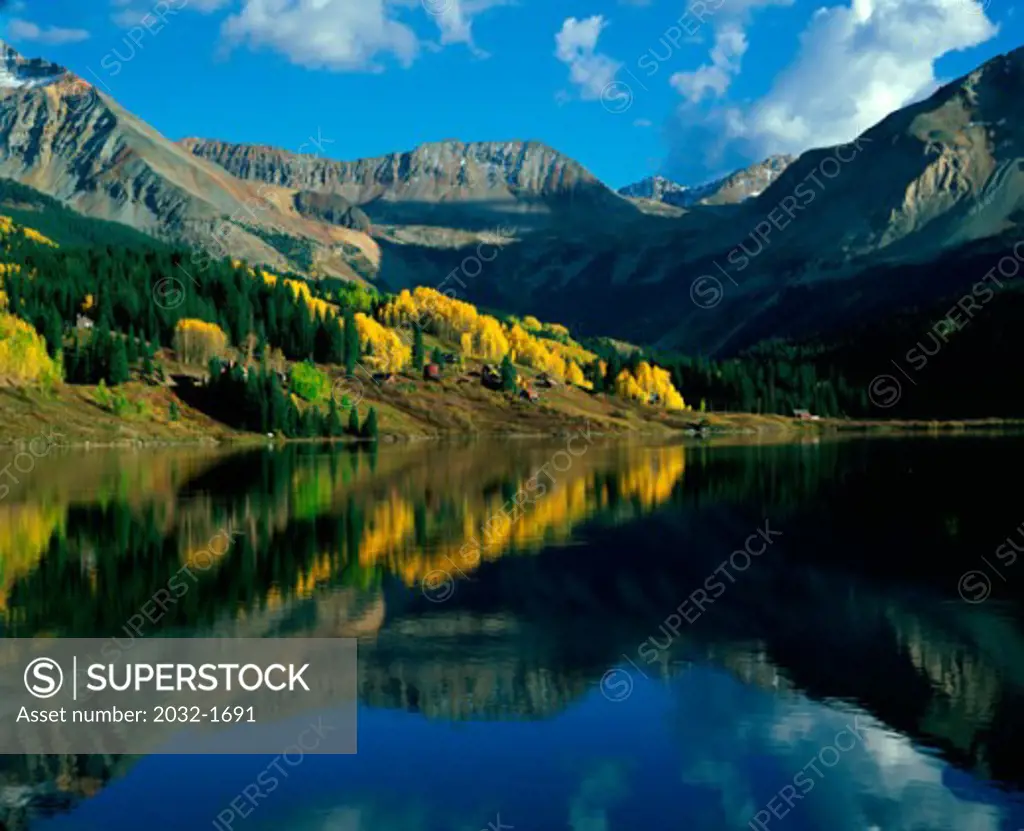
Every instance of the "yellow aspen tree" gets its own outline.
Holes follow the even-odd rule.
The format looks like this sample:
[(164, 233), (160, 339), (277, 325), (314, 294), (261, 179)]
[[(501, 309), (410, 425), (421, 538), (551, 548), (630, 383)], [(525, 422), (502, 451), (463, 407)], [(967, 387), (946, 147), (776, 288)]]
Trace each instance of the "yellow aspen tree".
[(173, 338), (173, 345), (180, 358), (186, 363), (204, 366), (211, 358), (224, 356), (228, 343), (227, 335), (216, 325), (202, 320), (186, 318), (178, 321)]

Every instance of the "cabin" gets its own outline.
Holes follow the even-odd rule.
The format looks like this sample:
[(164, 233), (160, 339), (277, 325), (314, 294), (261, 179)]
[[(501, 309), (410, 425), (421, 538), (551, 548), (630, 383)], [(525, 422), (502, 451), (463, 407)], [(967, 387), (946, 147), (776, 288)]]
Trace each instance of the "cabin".
[(805, 409), (794, 409), (793, 414), (796, 419), (801, 420), (820, 420), (819, 416), (813, 414), (809, 411)]
[(542, 372), (537, 377), (536, 382), (538, 386), (545, 388), (554, 388), (558, 386), (558, 381), (546, 372)]
[(423, 379), (427, 381), (441, 381), (441, 367), (435, 363), (427, 363), (423, 369)]
[(539, 401), (539, 395), (536, 391), (529, 387), (524, 387), (520, 392), (520, 398), (532, 402), (530, 403), (535, 403)]
[(503, 385), (500, 372), (490, 364), (485, 364), (482, 369), (482, 382), (485, 387), (492, 389), (501, 389)]

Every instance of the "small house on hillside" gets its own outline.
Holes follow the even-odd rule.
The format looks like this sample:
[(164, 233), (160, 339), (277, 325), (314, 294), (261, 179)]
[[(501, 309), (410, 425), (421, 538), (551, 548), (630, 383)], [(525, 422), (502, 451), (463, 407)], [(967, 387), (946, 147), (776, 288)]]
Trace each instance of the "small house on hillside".
[(793, 414), (796, 419), (801, 420), (819, 420), (820, 417), (812, 414), (809, 410), (803, 409), (794, 409)]
[(545, 388), (553, 388), (558, 386), (558, 381), (546, 372), (542, 372), (537, 377), (536, 382), (538, 386)]
[(493, 389), (501, 389), (503, 385), (500, 372), (490, 364), (485, 364), (482, 369), (482, 382), (484, 386)]
[(441, 381), (441, 369), (439, 365), (435, 363), (427, 363), (423, 369), (423, 379), (429, 381)]
[(535, 403), (539, 400), (539, 394), (531, 387), (527, 386), (520, 390), (520, 397), (525, 400)]

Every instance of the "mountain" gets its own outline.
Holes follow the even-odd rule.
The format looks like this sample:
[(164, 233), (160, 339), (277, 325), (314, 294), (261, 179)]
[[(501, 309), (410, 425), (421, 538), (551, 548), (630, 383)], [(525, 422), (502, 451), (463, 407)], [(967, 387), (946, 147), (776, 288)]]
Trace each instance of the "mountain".
[(675, 204), (679, 204), (686, 201), (686, 194), (689, 188), (659, 175), (654, 175), (619, 189), (617, 193), (628, 198), (644, 199)]
[(736, 204), (760, 195), (796, 158), (788, 155), (773, 155), (758, 163), (734, 172), (724, 177), (696, 186), (686, 186), (660, 176), (653, 176), (619, 189), (618, 193), (628, 198), (650, 200), (682, 208), (688, 208), (694, 205), (711, 205)]
[(18, 224), (29, 227), (62, 246), (74, 247), (105, 246), (109, 245), (133, 248), (152, 248), (160, 244), (151, 237), (124, 224), (91, 218), (72, 210), (59, 201), (32, 188), (9, 179), (0, 179), (0, 214), (13, 220)]
[(1016, 246), (1018, 264), (1024, 212), (1024, 124), (1017, 105), (1024, 93), (1024, 49), (1017, 49), (940, 88), (929, 98), (895, 112), (846, 145), (810, 150), (788, 165), (762, 193), (734, 204), (697, 204), (675, 219), (649, 217), (644, 227), (614, 228), (582, 245), (564, 240), (527, 250), (527, 241), (503, 257), (500, 277), (479, 288), (481, 302), (514, 310), (521, 303), (547, 319), (567, 318), (577, 329), (709, 355), (732, 354), (766, 338), (830, 337), (868, 319), (877, 321), (906, 308), (927, 308), (968, 289)]
[(27, 60), (6, 46), (0, 52), (0, 174), (31, 186), (90, 216), (123, 222), (152, 235), (300, 272), (372, 281), (386, 289), (438, 284), (489, 245), (501, 255), (461, 281), (460, 296), (477, 304), (569, 323), (578, 331), (707, 354), (729, 354), (768, 337), (802, 338), (838, 332), (869, 315), (874, 319), (908, 307), (925, 308), (960, 289), (987, 258), (1013, 247), (1024, 216), (1024, 128), (1017, 105), (1024, 92), (1024, 49), (998, 57), (919, 102), (892, 114), (846, 146), (810, 150), (796, 159), (778, 155), (703, 186), (687, 187), (656, 177), (614, 193), (577, 162), (542, 143), (440, 141), (369, 159), (335, 161), (263, 146), (198, 139), (171, 142), (78, 77), (47, 61)]
[(115, 101), (62, 67), (40, 59), (25, 59), (9, 46), (0, 44), (0, 175), (32, 187), (89, 216), (121, 222), (161, 239), (181, 241), (219, 255), (228, 253), (285, 270), (296, 265), (267, 239), (300, 239), (310, 251), (308, 259), (326, 273), (357, 277), (336, 249), (346, 243), (372, 252), (372, 240), (351, 230), (301, 216), (293, 204), (294, 194), (282, 188), (258, 189), (193, 156), (118, 105)]
[(217, 165), (239, 179), (305, 191), (333, 194), (362, 209), (375, 223), (434, 226), (480, 230), (507, 222), (536, 229), (560, 220), (589, 222), (599, 213), (626, 217), (636, 215), (636, 210), (575, 161), (544, 144), (532, 141), (486, 142), (444, 141), (420, 145), (412, 150), (349, 162), (300, 155), (261, 145), (243, 145), (193, 138), (183, 140), (179, 145), (194, 156)]

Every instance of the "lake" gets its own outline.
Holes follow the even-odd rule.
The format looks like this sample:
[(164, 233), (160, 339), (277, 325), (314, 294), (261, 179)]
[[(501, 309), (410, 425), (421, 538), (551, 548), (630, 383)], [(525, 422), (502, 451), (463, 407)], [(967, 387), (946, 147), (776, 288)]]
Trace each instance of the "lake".
[(279, 771), (273, 791), (242, 816), (225, 808), (274, 761), (271, 756), (0, 757), (7, 827), (122, 831), (205, 828), (364, 831), (616, 831), (620, 829), (886, 829), (1016, 829), (1024, 827), (1024, 566), (1024, 504), (1010, 462), (1022, 452), (1021, 439), (1002, 437), (897, 438), (772, 444), (619, 444), (579, 435), (556, 440), (335, 449), (311, 445), (239, 450), (55, 451), (35, 461), (0, 503), (0, 619), (4, 636), (125, 636), (125, 625), (174, 574), (189, 565), (200, 579), (141, 636), (342, 637), (359, 639), (359, 752), (352, 756), (307, 756)]

